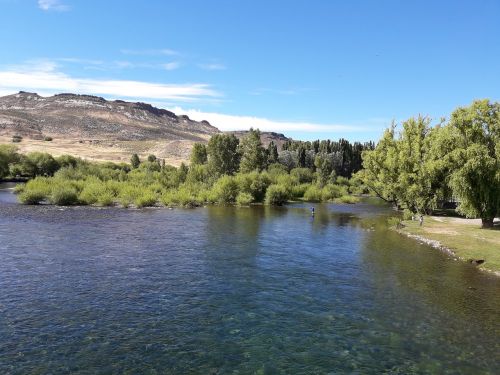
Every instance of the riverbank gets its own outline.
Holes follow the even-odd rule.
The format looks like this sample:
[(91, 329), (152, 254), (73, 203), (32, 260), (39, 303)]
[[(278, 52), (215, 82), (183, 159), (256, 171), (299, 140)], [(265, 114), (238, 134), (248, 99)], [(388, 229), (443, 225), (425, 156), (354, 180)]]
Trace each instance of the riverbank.
[(403, 221), (404, 228), (397, 229), (403, 234), (428, 244), (462, 260), (475, 264), (481, 269), (493, 273), (500, 277), (500, 229), (480, 229), (481, 221), (479, 220), (450, 217), (429, 216), (424, 218), (423, 226), (420, 226), (418, 221)]

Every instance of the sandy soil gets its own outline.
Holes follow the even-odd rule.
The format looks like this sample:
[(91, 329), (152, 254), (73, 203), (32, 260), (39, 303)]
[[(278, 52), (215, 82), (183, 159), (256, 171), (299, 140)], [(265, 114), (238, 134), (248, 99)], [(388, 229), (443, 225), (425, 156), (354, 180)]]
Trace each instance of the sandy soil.
[[(143, 159), (152, 154), (163, 160), (168, 164), (178, 166), (183, 162), (187, 162), (194, 142), (189, 140), (164, 140), (156, 141), (152, 140), (144, 141), (125, 141), (103, 140), (95, 139), (91, 140), (73, 139), (59, 139), (55, 138), (51, 141), (36, 140), (24, 138), (20, 143), (15, 144), (19, 149), (20, 152), (25, 153), (36, 151), (49, 153), (56, 157), (65, 154), (77, 156), (89, 160), (98, 161), (129, 162), (131, 155), (136, 152)], [(5, 136), (0, 136), (0, 143), (11, 144), (11, 137)]]

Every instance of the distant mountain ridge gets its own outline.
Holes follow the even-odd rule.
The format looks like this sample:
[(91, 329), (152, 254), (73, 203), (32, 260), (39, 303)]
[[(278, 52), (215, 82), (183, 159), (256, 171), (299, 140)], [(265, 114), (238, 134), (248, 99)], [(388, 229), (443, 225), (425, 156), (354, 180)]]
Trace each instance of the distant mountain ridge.
[(110, 101), (98, 96), (70, 94), (65, 93), (43, 98), (36, 93), (20, 92), (17, 94), (0, 97), (0, 134), (7, 135), (15, 133), (19, 135), (34, 138), (47, 136), (80, 138), (87, 139), (108, 139), (129, 141), (136, 140), (151, 140), (151, 139), (204, 141), (219, 130), (205, 121), (198, 122), (190, 119), (186, 116), (177, 116), (172, 112), (154, 107), (149, 104), (138, 102), (128, 102), (121, 100)]

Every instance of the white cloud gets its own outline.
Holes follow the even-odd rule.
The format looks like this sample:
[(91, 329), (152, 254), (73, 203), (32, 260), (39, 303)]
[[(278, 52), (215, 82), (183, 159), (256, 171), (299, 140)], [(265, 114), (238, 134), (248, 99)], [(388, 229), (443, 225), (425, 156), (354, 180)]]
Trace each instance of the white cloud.
[(162, 65), (164, 69), (169, 71), (177, 69), (182, 65), (178, 62), (174, 61), (175, 62), (170, 62)]
[(69, 6), (63, 3), (59, 0), (38, 0), (38, 7), (43, 10), (46, 11), (57, 11), (61, 12), (63, 11), (67, 11), (71, 8)]
[(336, 124), (322, 124), (306, 122), (278, 121), (258, 117), (229, 115), (218, 113), (204, 112), (192, 109), (185, 109), (178, 107), (167, 108), (178, 115), (187, 115), (192, 119), (199, 121), (206, 120), (219, 129), (224, 131), (237, 130), (247, 130), (251, 127), (260, 129), (262, 131), (287, 132), (301, 132), (322, 133), (335, 132), (339, 133), (358, 132), (369, 130), (363, 126)]
[(210, 71), (219, 70), (223, 70), (227, 69), (225, 65), (218, 63), (210, 63), (206, 64), (198, 64), (198, 66), (202, 69)]
[(13, 69), (0, 70), (0, 93), (4, 94), (11, 93), (21, 90), (49, 94), (64, 92), (110, 96), (124, 98), (139, 98), (150, 101), (152, 100), (184, 102), (210, 101), (221, 97), (220, 93), (212, 89), (210, 85), (202, 83), (172, 84), (156, 83), (140, 81), (104, 79), (104, 80), (73, 77), (58, 70), (58, 66), (54, 62), (46, 61), (33, 62)]

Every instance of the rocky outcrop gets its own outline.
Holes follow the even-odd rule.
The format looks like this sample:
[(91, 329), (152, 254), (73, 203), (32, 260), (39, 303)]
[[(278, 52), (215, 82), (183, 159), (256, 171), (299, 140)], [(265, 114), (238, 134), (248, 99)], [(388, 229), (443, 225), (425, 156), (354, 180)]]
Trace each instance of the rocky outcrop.
[(87, 140), (96, 139), (128, 141), (143, 140), (176, 140), (205, 141), (212, 135), (219, 132), (217, 128), (211, 125), (206, 121), (194, 121), (186, 116), (176, 116), (173, 112), (155, 107), (147, 103), (122, 101), (122, 100), (109, 101), (101, 97), (66, 93), (45, 97), (32, 93), (22, 91), (17, 94), (0, 97), (0, 135), (20, 135), (26, 138), (39, 139), (46, 136)]

